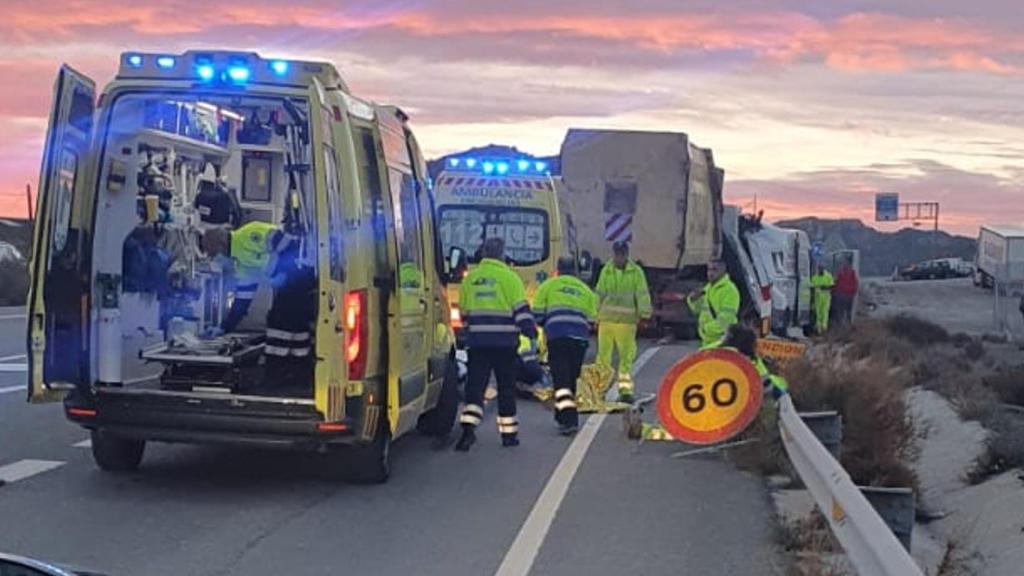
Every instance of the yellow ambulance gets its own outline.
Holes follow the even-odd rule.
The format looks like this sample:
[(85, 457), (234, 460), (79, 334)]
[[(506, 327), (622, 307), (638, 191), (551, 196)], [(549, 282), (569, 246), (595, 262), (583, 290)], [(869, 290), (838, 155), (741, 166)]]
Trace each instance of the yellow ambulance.
[(480, 249), (485, 238), (498, 237), (505, 240), (507, 261), (523, 280), (529, 301), (543, 281), (555, 274), (558, 257), (567, 255), (557, 195), (557, 184), (550, 174), (547, 162), (532, 158), (458, 156), (445, 159), (445, 168), (436, 178), (434, 195), (441, 248), (454, 272), (448, 290), (453, 328), (461, 328), (461, 316), (458, 305), (458, 282), (469, 268), (480, 261)]
[[(28, 396), (31, 401), (63, 400), (67, 418), (91, 431), (93, 458), (107, 471), (135, 470), (141, 463), (146, 442), (224, 443), (321, 451), (348, 480), (378, 482), (388, 478), (391, 440), (415, 429), (442, 436), (453, 426), (458, 399), (454, 341), (443, 284), (447, 276), (437, 243), (425, 163), (402, 110), (373, 104), (354, 96), (331, 63), (262, 58), (253, 52), (191, 51), (181, 54), (123, 53), (117, 75), (98, 98), (94, 82), (64, 65), (58, 73), (40, 177), (28, 312)], [(255, 288), (243, 288), (238, 271), (245, 246), (310, 277), (307, 298), (281, 299), (269, 264)], [(225, 328), (225, 315), (244, 299), (249, 310), (237, 328)], [(209, 238), (226, 235), (231, 239), (227, 255), (208, 252)], [(270, 377), (269, 364), (287, 355), (290, 378)], [(277, 317), (303, 326), (286, 331), (273, 324), (274, 306), (290, 306), (301, 312), (277, 311)], [(277, 254), (263, 235), (290, 252)]]

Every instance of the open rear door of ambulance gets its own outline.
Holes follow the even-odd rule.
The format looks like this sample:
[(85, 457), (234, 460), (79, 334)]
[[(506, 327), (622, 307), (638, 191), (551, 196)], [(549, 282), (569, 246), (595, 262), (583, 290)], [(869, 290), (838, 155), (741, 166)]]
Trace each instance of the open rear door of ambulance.
[(63, 65), (57, 76), (41, 168), (34, 232), (28, 301), (27, 353), (28, 359), (28, 399), (34, 403), (60, 399), (65, 391), (89, 382), (89, 293), (91, 261), (92, 203), (88, 178), (90, 145), (92, 141), (96, 91), (94, 81)]

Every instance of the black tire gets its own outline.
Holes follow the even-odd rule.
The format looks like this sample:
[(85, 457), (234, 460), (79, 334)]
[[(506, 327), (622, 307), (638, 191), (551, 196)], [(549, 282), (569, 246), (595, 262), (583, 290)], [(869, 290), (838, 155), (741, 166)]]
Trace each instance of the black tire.
[(457, 416), (459, 401), (459, 392), (458, 371), (454, 357), (450, 357), (446, 366), (444, 379), (438, 403), (434, 408), (420, 416), (417, 425), (417, 430), (425, 435), (437, 438), (442, 438), (450, 434), (455, 423)]
[(378, 430), (372, 442), (368, 444), (340, 447), (333, 455), (336, 460), (335, 464), (338, 474), (344, 481), (356, 484), (381, 484), (387, 481), (390, 475), (390, 460), (391, 433), (386, 416), (382, 416)]
[(138, 469), (143, 458), (145, 447), (145, 441), (130, 439), (118, 436), (102, 430), (92, 430), (91, 435), (91, 448), (94, 460), (100, 469), (110, 472), (130, 472)]

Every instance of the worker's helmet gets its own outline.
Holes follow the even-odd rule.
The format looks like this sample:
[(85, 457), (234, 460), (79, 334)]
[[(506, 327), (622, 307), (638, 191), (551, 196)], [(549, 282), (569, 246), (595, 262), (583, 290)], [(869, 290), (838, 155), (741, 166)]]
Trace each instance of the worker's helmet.
[(628, 242), (624, 241), (617, 241), (612, 244), (613, 253), (620, 254), (629, 254), (629, 246)]

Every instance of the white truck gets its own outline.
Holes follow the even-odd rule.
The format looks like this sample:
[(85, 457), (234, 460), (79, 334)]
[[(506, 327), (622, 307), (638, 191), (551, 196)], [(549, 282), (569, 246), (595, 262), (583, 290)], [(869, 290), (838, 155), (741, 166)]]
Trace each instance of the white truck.
[(1005, 274), (1009, 265), (1016, 263), (1020, 266), (1024, 266), (1024, 225), (982, 225), (979, 233), (974, 280), (974, 284), (990, 289), (994, 284), (994, 280), (1001, 271)]
[[(567, 220), (567, 236), (570, 249), (594, 257), (580, 259), (596, 263), (610, 259), (613, 241), (630, 242), (632, 257), (642, 264), (647, 274), (654, 305), (653, 326), (660, 331), (668, 329), (683, 335), (692, 334), (695, 323), (684, 302), (686, 292), (704, 282), (707, 261), (722, 254), (722, 203), (723, 171), (715, 166), (711, 150), (695, 146), (685, 133), (610, 130), (570, 129), (561, 147), (561, 176), (560, 201)], [(592, 270), (583, 270), (584, 276), (597, 271), (595, 265)]]

